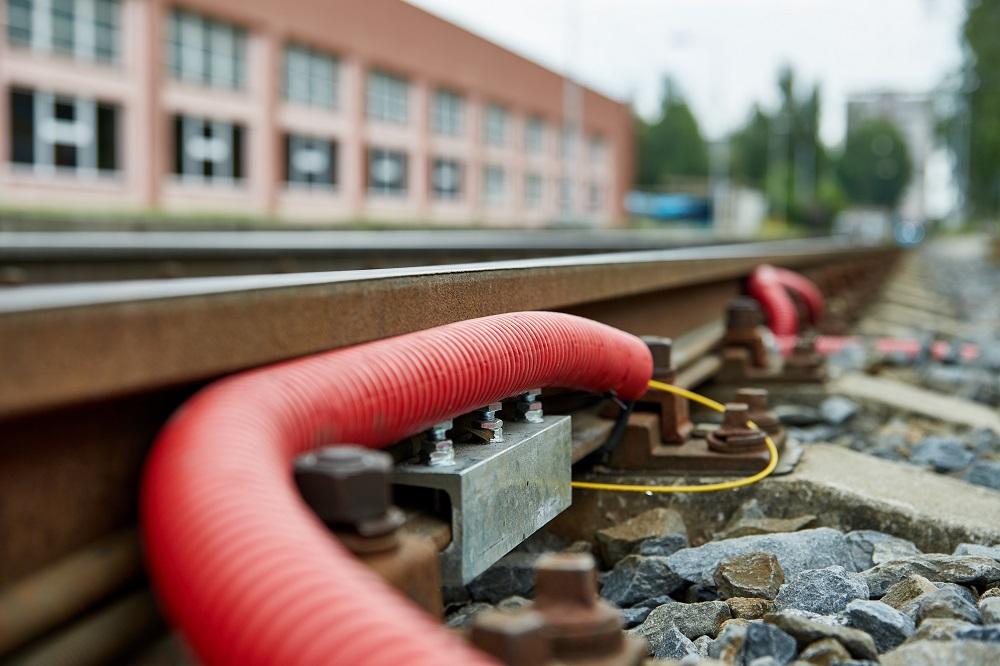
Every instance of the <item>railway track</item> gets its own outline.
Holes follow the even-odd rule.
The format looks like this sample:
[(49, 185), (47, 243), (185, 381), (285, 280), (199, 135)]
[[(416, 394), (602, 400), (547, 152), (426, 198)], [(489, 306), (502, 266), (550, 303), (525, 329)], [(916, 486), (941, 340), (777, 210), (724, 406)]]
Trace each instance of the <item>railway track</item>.
[[(727, 362), (719, 353), (727, 305), (745, 290), (745, 278), (760, 264), (783, 266), (810, 276), (830, 296), (831, 326), (843, 330), (901, 253), (896, 248), (859, 246), (832, 239), (806, 240), (614, 252), (574, 247), (592, 254), (420, 267), (99, 282), (90, 284), (28, 285), (0, 291), (0, 429), (0, 520), (7, 528), (0, 550), (0, 586), (28, 597), (31, 619), (12, 637), (0, 631), (0, 654), (47, 645), (87, 645), (98, 654), (119, 654), (164, 631), (142, 579), (134, 533), (140, 472), (153, 439), (173, 411), (200, 388), (218, 378), (268, 364), (489, 315), (546, 309), (581, 316), (634, 334), (672, 338), (671, 361), (678, 385), (694, 386), (718, 374)], [(575, 460), (591, 452), (608, 436), (612, 421), (594, 425), (601, 415), (582, 415), (574, 433)], [(0, 263), (52, 258), (24, 241), (18, 249), (7, 248)], [(241, 270), (261, 270), (259, 247), (239, 250)], [(1, 596), (0, 616), (21, 611), (8, 596)], [(82, 626), (78, 643), (66, 643), (65, 627)], [(422, 528), (447, 543), (439, 520)], [(57, 584), (63, 591), (56, 602), (38, 604)], [(297, 247), (294, 252), (329, 254), (329, 248)], [(26, 281), (59, 279), (56, 273), (40, 272)], [(456, 242), (455, 256), (468, 258), (469, 248)], [(86, 258), (114, 263), (112, 256)], [(88, 621), (104, 629), (87, 631)], [(108, 632), (108, 622), (123, 629)]]
[(96, 231), (0, 231), (0, 283), (6, 285), (265, 274), (423, 266), (698, 246), (720, 242), (707, 230), (648, 230), (643, 232), (602, 230), (521, 230), (515, 233), (504, 230), (410, 230), (359, 231), (286, 230)]

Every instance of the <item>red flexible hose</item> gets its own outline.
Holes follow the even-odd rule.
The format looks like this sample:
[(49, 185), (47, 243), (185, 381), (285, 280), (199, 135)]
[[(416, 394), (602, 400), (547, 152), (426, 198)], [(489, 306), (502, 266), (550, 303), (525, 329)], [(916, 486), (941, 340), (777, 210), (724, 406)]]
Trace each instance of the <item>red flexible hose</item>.
[(822, 316), (825, 306), (822, 294), (816, 285), (804, 276), (789, 270), (764, 264), (757, 267), (750, 275), (747, 285), (748, 293), (761, 304), (770, 329), (778, 336), (795, 336), (799, 330), (798, 312), (788, 290), (792, 291), (801, 297), (806, 306), (810, 322), (815, 325)]
[(165, 612), (184, 635), (200, 661), (209, 664), (273, 664), (426, 665), (491, 663), (401, 596), (345, 550), (300, 499), (292, 481), (292, 462), (299, 453), (319, 445), (349, 443), (381, 447), (456, 415), (537, 386), (558, 386), (594, 391), (614, 390), (626, 400), (640, 397), (652, 373), (652, 357), (640, 339), (595, 322), (564, 314), (529, 312), (480, 318), (300, 359), (222, 379), (201, 391), (177, 412), (158, 437), (144, 472), (141, 511), (149, 568)]
[(787, 269), (776, 267), (775, 269), (777, 280), (782, 286), (798, 295), (805, 304), (810, 323), (815, 326), (822, 318), (825, 308), (825, 303), (822, 293), (817, 285), (803, 275)]
[(765, 315), (769, 327), (777, 336), (795, 335), (798, 330), (798, 323), (797, 312), (793, 301), (778, 278), (777, 269), (765, 264), (757, 267), (748, 278), (747, 287), (748, 294), (760, 303)]

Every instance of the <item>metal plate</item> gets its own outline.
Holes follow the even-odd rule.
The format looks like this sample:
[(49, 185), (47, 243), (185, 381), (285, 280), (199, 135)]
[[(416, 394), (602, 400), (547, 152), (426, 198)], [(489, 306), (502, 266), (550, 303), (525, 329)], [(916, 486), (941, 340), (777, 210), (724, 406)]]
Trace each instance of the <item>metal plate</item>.
[(557, 515), (571, 505), (571, 418), (567, 416), (546, 416), (542, 423), (504, 423), (504, 443), (490, 444), (456, 444), (455, 449), (455, 465), (445, 467), (433, 467), (411, 463), (399, 464), (394, 471), (393, 484), (439, 489), (449, 496), (452, 507), (452, 541), (442, 553), (442, 574), (445, 585), (460, 585), (469, 582)]

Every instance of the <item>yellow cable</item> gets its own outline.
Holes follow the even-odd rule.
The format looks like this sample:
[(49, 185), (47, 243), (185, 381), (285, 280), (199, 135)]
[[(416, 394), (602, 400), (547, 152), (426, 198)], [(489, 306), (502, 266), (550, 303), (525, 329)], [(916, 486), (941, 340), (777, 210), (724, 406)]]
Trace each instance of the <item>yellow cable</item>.
[[(573, 481), (571, 485), (575, 488), (594, 490), (625, 492), (656, 493), (689, 493), (722, 491), (751, 485), (769, 476), (777, 466), (779, 457), (778, 450), (771, 438), (765, 434), (765, 443), (769, 452), (769, 460), (766, 467), (754, 475), (730, 481), (699, 485), (678, 485), (672, 486), (636, 485)], [(653, 389), (675, 394), (720, 412), (725, 412), (725, 405), (711, 399), (676, 386), (650, 379), (648, 386)], [(751, 420), (747, 422), (751, 428), (759, 429)]]

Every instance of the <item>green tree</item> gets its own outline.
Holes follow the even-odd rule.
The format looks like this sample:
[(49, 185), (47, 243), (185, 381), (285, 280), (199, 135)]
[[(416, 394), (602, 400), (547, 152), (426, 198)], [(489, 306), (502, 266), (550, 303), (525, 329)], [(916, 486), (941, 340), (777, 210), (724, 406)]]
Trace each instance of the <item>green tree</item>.
[(757, 187), (762, 187), (766, 180), (769, 163), (769, 152), (771, 148), (772, 118), (758, 105), (754, 105), (746, 125), (732, 136), (731, 142), (732, 156), (732, 172), (745, 182)]
[(960, 164), (967, 161), (968, 173), (967, 195), (970, 212), (979, 215), (996, 216), (1000, 211), (1000, 38), (1000, 0), (970, 0), (967, 17), (963, 27), (963, 34), (966, 45), (964, 65), (961, 78), (964, 97), (960, 101), (956, 122), (965, 124), (964, 132), (959, 133), (957, 152)]
[(638, 167), (637, 172), (639, 184), (646, 186), (662, 185), (670, 176), (706, 176), (708, 172), (708, 149), (695, 117), (675, 84), (668, 78), (664, 82), (660, 111), (654, 122), (648, 123), (640, 118), (636, 119), (636, 133), (638, 141)]
[(906, 142), (894, 124), (887, 120), (876, 118), (860, 124), (849, 131), (846, 138), (844, 150), (837, 164), (837, 174), (844, 191), (849, 200), (855, 203), (882, 207), (891, 209), (896, 207), (911, 177), (912, 165)]
[(777, 81), (780, 106), (770, 113), (759, 106), (754, 107), (745, 126), (731, 137), (733, 176), (737, 179), (765, 190), (772, 213), (806, 223), (824, 223), (832, 217), (832, 211), (826, 210), (826, 204), (834, 199), (822, 196), (821, 185), (826, 181), (827, 161), (826, 151), (819, 137), (819, 125), (821, 101), (819, 86), (814, 86), (803, 94), (799, 90), (793, 69), (786, 66), (779, 71)]

